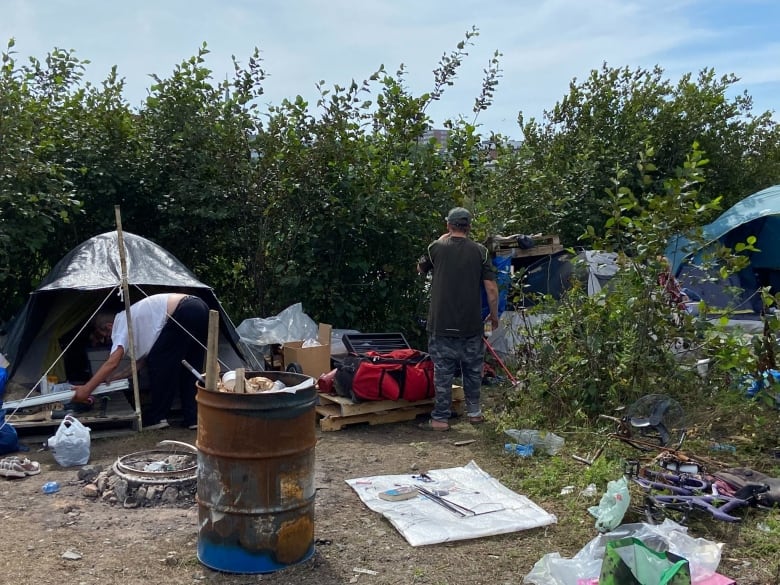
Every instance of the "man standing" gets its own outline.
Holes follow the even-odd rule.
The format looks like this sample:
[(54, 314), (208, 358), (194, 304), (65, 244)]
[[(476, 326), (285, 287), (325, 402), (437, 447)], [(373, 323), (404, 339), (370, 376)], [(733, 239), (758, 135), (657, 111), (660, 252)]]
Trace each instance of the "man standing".
[[(199, 297), (177, 293), (165, 293), (148, 296), (130, 306), (133, 333), (134, 349), (137, 360), (145, 359), (145, 365), (150, 383), (151, 403), (149, 409), (143, 413), (143, 428), (164, 428), (168, 426), (167, 417), (176, 393), (180, 395), (185, 427), (197, 428), (197, 406), (195, 398), (195, 377), (183, 368), (180, 362), (184, 359), (197, 368), (203, 365), (208, 331), (208, 305)], [(98, 385), (111, 377), (129, 348), (129, 332), (127, 324), (126, 311), (113, 315), (100, 313), (96, 316), (93, 323), (96, 336), (111, 339), (111, 350), (107, 360), (85, 385), (74, 386), (74, 402), (85, 402)]]
[(489, 309), (488, 318), (495, 329), (498, 325), (498, 291), (495, 272), (488, 250), (484, 246), (469, 239), (471, 224), (471, 212), (461, 207), (456, 207), (449, 211), (446, 220), (448, 232), (430, 244), (418, 263), (418, 272), (424, 274), (432, 270), (431, 300), (427, 325), (429, 337), (428, 350), (434, 363), (435, 404), (430, 419), (419, 426), (425, 430), (448, 431), (452, 400), (452, 381), (458, 371), (462, 373), (467, 415), (470, 423), (477, 424), (484, 421), (480, 405), (480, 390), (483, 373), (484, 349), (482, 336), (484, 329), (481, 313), (481, 286), (485, 286)]

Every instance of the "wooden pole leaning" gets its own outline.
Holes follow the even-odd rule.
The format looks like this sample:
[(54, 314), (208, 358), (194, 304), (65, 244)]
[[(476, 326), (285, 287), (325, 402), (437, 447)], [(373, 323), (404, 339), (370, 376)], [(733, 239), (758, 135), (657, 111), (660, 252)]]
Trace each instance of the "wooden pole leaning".
[(135, 407), (136, 425), (139, 431), (143, 429), (142, 422), (139, 381), (137, 365), (135, 353), (133, 327), (130, 308), (131, 304), (128, 285), (126, 255), (124, 244), (120, 210), (118, 204), (115, 208), (115, 214), (117, 229), (117, 238), (120, 261), (122, 294), (124, 299), (126, 318), (128, 330), (128, 347), (130, 358), (133, 392)]
[(219, 313), (214, 310), (209, 310), (209, 316), (206, 361), (206, 378), (205, 389), (212, 391), (217, 391), (217, 380), (219, 373), (218, 357), (219, 331)]

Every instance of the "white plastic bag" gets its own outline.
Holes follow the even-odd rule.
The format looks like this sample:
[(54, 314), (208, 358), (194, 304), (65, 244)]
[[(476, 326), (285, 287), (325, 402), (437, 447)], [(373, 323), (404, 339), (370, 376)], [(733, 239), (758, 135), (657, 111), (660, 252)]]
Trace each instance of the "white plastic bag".
[(667, 518), (661, 525), (653, 525), (642, 523), (620, 525), (616, 530), (600, 534), (594, 538), (570, 559), (562, 558), (558, 552), (548, 553), (536, 563), (523, 582), (538, 585), (575, 585), (581, 582), (598, 581), (607, 541), (629, 537), (637, 538), (659, 551), (668, 551), (688, 560), (691, 568), (691, 581), (695, 584), (706, 579), (716, 571), (720, 562), (722, 545), (702, 538), (695, 539), (687, 535), (687, 528), (675, 523)]
[(90, 428), (85, 426), (77, 419), (71, 415), (66, 415), (60, 424), (55, 435), (49, 438), (47, 442), (48, 448), (52, 449), (54, 458), (61, 466), (66, 467), (84, 465), (89, 461), (91, 440), (90, 435)]

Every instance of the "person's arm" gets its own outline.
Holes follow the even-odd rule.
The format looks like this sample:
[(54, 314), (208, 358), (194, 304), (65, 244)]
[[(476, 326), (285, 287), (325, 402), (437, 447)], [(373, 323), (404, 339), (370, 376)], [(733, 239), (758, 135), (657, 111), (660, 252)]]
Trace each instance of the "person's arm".
[(86, 384), (72, 387), (75, 393), (72, 402), (86, 402), (91, 394), (96, 389), (98, 385), (107, 380), (112, 373), (118, 366), (124, 355), (124, 347), (118, 346), (116, 350), (110, 354), (106, 361), (90, 379)]
[(498, 306), (498, 302), (499, 294), (497, 282), (494, 280), (486, 279), (482, 281), (484, 285), (490, 312), (489, 317), (491, 324), (494, 329), (498, 327), (499, 323)]
[(418, 274), (422, 274), (422, 275), (426, 274), (431, 270), (432, 266), (430, 259), (427, 255), (423, 255), (418, 259), (417, 266), (417, 270)]

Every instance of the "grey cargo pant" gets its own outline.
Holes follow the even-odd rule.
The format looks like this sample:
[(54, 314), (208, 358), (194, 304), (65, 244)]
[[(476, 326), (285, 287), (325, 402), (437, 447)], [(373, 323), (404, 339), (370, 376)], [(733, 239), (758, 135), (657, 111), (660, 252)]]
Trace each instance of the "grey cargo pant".
[(448, 421), (451, 415), (452, 397), (452, 386), (453, 380), (458, 374), (462, 375), (466, 412), (468, 416), (472, 417), (481, 415), (480, 400), (480, 391), (483, 373), (484, 348), (481, 334), (475, 336), (463, 338), (437, 336), (433, 335), (429, 336), (428, 345), (428, 352), (431, 356), (434, 366), (435, 401), (431, 418), (435, 420)]

